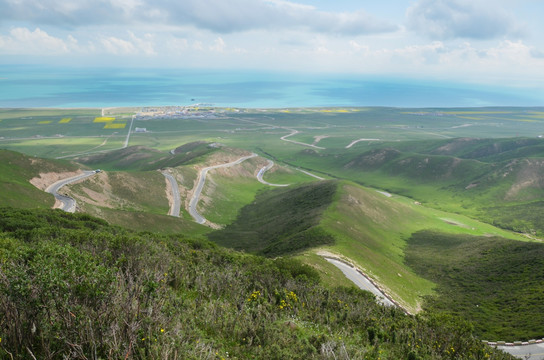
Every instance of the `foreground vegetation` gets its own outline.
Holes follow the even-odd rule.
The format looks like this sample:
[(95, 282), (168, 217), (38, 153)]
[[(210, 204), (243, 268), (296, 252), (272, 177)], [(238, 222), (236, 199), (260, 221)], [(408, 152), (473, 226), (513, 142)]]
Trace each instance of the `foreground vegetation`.
[(512, 359), (509, 355), (491, 349), (472, 336), (470, 326), (450, 317), (427, 313), (415, 317), (404, 315), (400, 310), (378, 306), (371, 294), (352, 288), (327, 289), (320, 285), (316, 271), (293, 260), (270, 260), (219, 248), (206, 241), (148, 233), (136, 233), (107, 225), (104, 221), (85, 215), (73, 215), (51, 210), (16, 210), (3, 207), (0, 218), (0, 357), (18, 359), (34, 358), (45, 359), (73, 358), (78, 359), (147, 359), (151, 358), (190, 359), (254, 358), (265, 359), (343, 359), (354, 358), (377, 359)]

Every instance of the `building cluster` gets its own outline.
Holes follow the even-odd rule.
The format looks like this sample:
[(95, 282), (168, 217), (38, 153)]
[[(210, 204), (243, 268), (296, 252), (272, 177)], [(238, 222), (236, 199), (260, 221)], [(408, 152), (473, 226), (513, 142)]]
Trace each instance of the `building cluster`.
[(209, 107), (204, 107), (201, 105), (193, 105), (191, 106), (171, 106), (149, 107), (142, 108), (135, 116), (135, 120), (165, 119), (168, 118), (216, 118), (216, 113), (214, 109)]

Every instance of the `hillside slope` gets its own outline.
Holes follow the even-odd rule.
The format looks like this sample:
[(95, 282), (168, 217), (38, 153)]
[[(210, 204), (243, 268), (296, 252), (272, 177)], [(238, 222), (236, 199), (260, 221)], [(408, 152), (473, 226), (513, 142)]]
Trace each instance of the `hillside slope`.
[(276, 256), (296, 252), (307, 248), (319, 246), (333, 242), (332, 237), (318, 227), (322, 213), (332, 202), (337, 186), (336, 182), (329, 181), (311, 183), (288, 188), (277, 189), (261, 192), (253, 203), (242, 208), (235, 222), (222, 230), (209, 234), (209, 239), (221, 245), (268, 256)]
[(456, 315), (473, 321), (476, 333), (483, 339), (510, 341), (543, 337), (544, 305), (541, 300), (544, 292), (544, 244), (537, 243), (513, 241), (502, 238), (453, 235), (430, 231), (422, 231), (412, 235), (407, 242), (406, 254), (406, 263), (419, 274), (437, 283), (437, 296), (426, 298), (425, 308)]
[[(65, 161), (50, 160), (31, 157), (16, 152), (5, 150), (0, 150), (0, 183), (2, 190), (0, 193), (0, 203), (3, 206), (11, 206), (23, 208), (34, 208), (36, 207), (47, 208), (54, 206), (55, 200), (53, 196), (42, 191), (48, 184), (60, 179), (62, 175), (48, 179), (44, 179), (50, 174), (74, 174), (79, 168), (72, 163)], [(40, 185), (43, 189), (38, 188)], [(33, 181), (35, 185), (30, 182)]]
[[(348, 259), (377, 282), (396, 300), (412, 312), (418, 312), (423, 297), (433, 293), (434, 284), (415, 272), (405, 264), (404, 251), (407, 239), (415, 232), (428, 229), (437, 229), (451, 234), (491, 235), (512, 238), (519, 238), (510, 233), (460, 215), (449, 214), (416, 204), (408, 199), (396, 196), (392, 197), (347, 181), (320, 181), (289, 188), (264, 191), (257, 195), (253, 203), (242, 208), (235, 222), (221, 230), (209, 234), (207, 238), (221, 245), (271, 257), (286, 255), (314, 254), (324, 250)], [(323, 267), (318, 258), (312, 257), (307, 263), (319, 268)]]
[(102, 168), (108, 170), (126, 170), (124, 171), (135, 170), (146, 171), (178, 166), (186, 164), (200, 157), (213, 153), (218, 148), (209, 146), (210, 144), (206, 142), (193, 142), (181, 146), (175, 149), (171, 152), (163, 152), (142, 146), (131, 146), (126, 148), (78, 158), (77, 161), (90, 166)]
[(452, 212), (461, 213), (519, 232), (544, 235), (544, 221), (534, 215), (542, 206), (544, 195), (544, 144), (542, 139), (470, 139), (464, 138), (436, 141), (385, 143), (377, 144), (374, 149), (362, 152), (352, 151), (337, 153), (317, 152), (313, 150), (305, 150), (298, 153), (297, 163), (309, 168), (363, 184), (413, 198), (432, 207)]
[(59, 211), (17, 210), (2, 208), (0, 212), (0, 305), (2, 309), (0, 358), (61, 358), (148, 359), (153, 358), (322, 359), (356, 358), (375, 359), (514, 359), (508, 355), (490, 348), (471, 335), (470, 327), (451, 318), (431, 315), (410, 317), (395, 309), (378, 306), (369, 293), (347, 288), (328, 290), (320, 285), (313, 270), (295, 261), (266, 259), (218, 248), (207, 242), (186, 239), (180, 236), (162, 236), (149, 233), (136, 233), (108, 226), (105, 222), (83, 215), (71, 215)]

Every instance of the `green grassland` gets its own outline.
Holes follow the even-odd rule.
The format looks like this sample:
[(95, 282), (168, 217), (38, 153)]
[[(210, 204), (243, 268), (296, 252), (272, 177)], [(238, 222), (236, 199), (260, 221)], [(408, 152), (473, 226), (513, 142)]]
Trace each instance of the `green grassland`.
[(56, 173), (69, 172), (77, 170), (79, 166), (73, 163), (65, 161), (60, 161), (29, 157), (19, 153), (5, 150), (0, 150), (0, 182), (1, 186), (0, 197), (0, 203), (4, 206), (11, 206), (21, 208), (48, 208), (52, 207), (55, 201), (52, 195), (50, 195), (38, 189), (29, 182), (32, 178), (39, 177), (40, 173)]
[[(330, 136), (320, 141), (318, 145), (331, 149), (342, 149), (353, 141), (362, 138), (379, 139), (383, 141), (399, 141), (469, 137), (474, 138), (495, 138), (521, 136), (534, 136), (540, 134), (543, 119), (539, 109), (506, 108), (502, 109), (456, 109), (452, 112), (441, 109), (421, 109), (366, 108), (362, 109), (329, 109), (291, 109), (286, 112), (277, 110), (259, 111), (255, 110), (227, 111), (220, 109), (214, 110), (217, 117), (198, 119), (193, 118), (136, 120), (133, 127), (145, 127), (149, 133), (132, 134), (131, 145), (141, 145), (164, 151), (168, 151), (184, 143), (202, 140), (223, 142), (230, 146), (253, 150), (260, 146), (266, 151), (290, 145), (278, 139), (295, 129), (301, 132), (289, 139), (312, 143), (315, 136)], [(101, 114), (99, 110), (62, 110), (37, 109), (33, 110), (5, 110), (1, 112), (0, 132), (3, 138), (4, 147), (14, 149), (18, 143), (37, 136), (51, 136), (62, 135), (66, 140), (75, 136), (98, 137), (119, 136), (121, 142), (129, 129), (104, 129), (102, 123), (94, 123), (93, 119)], [(34, 150), (30, 145), (19, 149), (28, 154), (50, 157), (68, 155), (66, 151), (62, 153), (53, 144), (37, 144)], [(120, 118), (116, 121), (128, 121), (128, 115), (112, 115)], [(91, 149), (82, 147), (74, 149), (74, 154)], [(366, 146), (364, 141), (353, 145), (354, 149)], [(72, 118), (68, 123), (58, 123), (65, 118)], [(466, 119), (466, 112), (470, 112), (471, 119)], [(43, 121), (52, 121), (46, 124), (38, 124)], [(529, 116), (531, 121), (524, 121)]]
[(87, 206), (85, 209), (86, 213), (90, 214), (106, 221), (111, 224), (136, 231), (150, 232), (160, 234), (189, 234), (196, 238), (201, 238), (212, 230), (208, 227), (198, 224), (191, 220), (183, 218), (179, 218), (166, 215), (146, 212), (130, 211), (100, 207), (95, 207)]
[[(540, 139), (518, 138), (520, 139), (499, 139), (495, 140), (461, 139), (425, 142), (427, 141), (394, 144), (389, 142), (382, 147), (371, 149), (358, 153), (321, 153), (312, 149), (298, 151), (297, 160), (303, 167), (353, 180), (365, 185), (374, 187), (413, 198), (429, 206), (451, 212), (466, 214), (514, 231), (544, 235), (544, 223), (538, 218), (534, 217), (532, 211), (539, 203), (542, 197), (543, 184), (542, 180), (544, 155)], [(515, 221), (508, 212), (508, 208), (515, 208), (523, 221)], [(523, 209), (527, 205), (526, 211), (523, 215)]]
[(198, 211), (207, 219), (213, 223), (224, 226), (231, 223), (236, 217), (241, 208), (253, 202), (256, 193), (263, 189), (269, 187), (258, 182), (254, 174), (259, 170), (256, 162), (251, 159), (231, 168), (209, 170), (207, 177), (206, 184), (203, 193), (204, 198), (199, 204)]
[(97, 167), (108, 170), (121, 170), (125, 171), (144, 170), (156, 170), (171, 167), (175, 167), (196, 162), (201, 158), (216, 151), (216, 149), (211, 147), (205, 142), (193, 142), (171, 149), (175, 153), (161, 151), (143, 146), (133, 146), (104, 153), (84, 156), (78, 158), (78, 161), (93, 167)]
[[(262, 157), (244, 163), (240, 168), (211, 173), (199, 209), (208, 219), (226, 227), (207, 236), (221, 245), (269, 256), (296, 256), (321, 271), (326, 283), (333, 284), (340, 274), (316, 253), (325, 250), (348, 259), (376, 280), (396, 299), (412, 312), (422, 308), (445, 309), (436, 304), (458, 285), (440, 282), (437, 276), (410, 265), (407, 255), (412, 237), (426, 231), (462, 238), (487, 236), (496, 239), (527, 240), (544, 236), (544, 221), (541, 216), (544, 184), (544, 139), (539, 138), (544, 120), (544, 112), (539, 108), (419, 109), (372, 108), (327, 109), (213, 109), (215, 117), (135, 120), (134, 127), (145, 127), (149, 132), (130, 134), (129, 148), (122, 148), (129, 128), (113, 130), (92, 122), (98, 111), (68, 110), (51, 112), (36, 110), (27, 112), (5, 111), (0, 122), (1, 147), (50, 158), (68, 156), (90, 167), (129, 173), (150, 185), (150, 194), (162, 193), (160, 203), (115, 184), (115, 196), (121, 199), (113, 209), (87, 203), (81, 206), (89, 212), (115, 223), (127, 226), (148, 214), (135, 228), (152, 230), (169, 228), (199, 235), (210, 233), (210, 229), (192, 223), (185, 212), (180, 220), (166, 216), (165, 180), (156, 170), (167, 168), (174, 172), (185, 193), (191, 189), (197, 176), (197, 168), (220, 161), (241, 149), (257, 153)], [(292, 186), (274, 189), (256, 182), (255, 175), (264, 158), (274, 160), (276, 166), (264, 175), (266, 181)], [(333, 181), (319, 181), (297, 170), (305, 170)], [(281, 140), (295, 130), (299, 133), (287, 138), (307, 145)], [(496, 323), (494, 329), (514, 325)], [(471, 313), (456, 311), (458, 315), (472, 317)], [(126, 121), (131, 115), (125, 112), (120, 117)], [(210, 147), (209, 143), (219, 143), (222, 148)], [(64, 133), (58, 132), (61, 127), (71, 128)], [(63, 118), (73, 118), (69, 122), (59, 123)], [(375, 190), (388, 191), (390, 197)], [(496, 271), (493, 266), (481, 271)], [(76, 186), (75, 193), (84, 191)]]
[(219, 244), (272, 257), (301, 252), (315, 260), (313, 253), (326, 250), (348, 259), (386, 288), (389, 294), (412, 312), (416, 312), (421, 305), (422, 296), (433, 294), (434, 284), (417, 274), (405, 265), (404, 254), (407, 239), (415, 232), (426, 228), (453, 234), (470, 234), (476, 236), (498, 236), (520, 240), (525, 240), (521, 236), (463, 216), (444, 212), (415, 204), (409, 199), (396, 196), (390, 198), (371, 189), (366, 189), (351, 182), (318, 182), (260, 193), (252, 204), (243, 208), (235, 222), (224, 229), (210, 234), (209, 238)]
[(221, 245), (270, 256), (280, 256), (334, 241), (328, 234), (318, 227), (321, 214), (331, 204), (333, 196), (336, 190), (336, 182), (315, 182), (292, 187), (276, 189), (260, 193), (253, 203), (243, 208), (234, 222), (224, 229), (210, 234), (208, 238)]

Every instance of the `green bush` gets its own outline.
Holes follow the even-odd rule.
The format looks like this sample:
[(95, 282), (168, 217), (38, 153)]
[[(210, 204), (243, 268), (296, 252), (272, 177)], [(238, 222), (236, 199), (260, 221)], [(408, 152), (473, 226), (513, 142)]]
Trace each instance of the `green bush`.
[[(188, 240), (180, 236), (167, 236), (132, 232), (113, 227), (85, 216), (69, 215), (55, 211), (28, 211), (1, 209), (0, 230), (0, 358), (20, 359), (195, 359), (333, 359), (354, 358), (377, 359), (401, 359), (412, 353), (417, 359), (452, 359), (452, 348), (457, 359), (478, 359), (487, 353), (494, 359), (511, 359), (508, 355), (493, 350), (485, 346), (453, 318), (444, 323), (431, 316), (407, 316), (399, 310), (378, 305), (373, 295), (354, 288), (326, 289), (319, 284), (316, 272), (295, 260), (283, 259), (272, 260), (223, 249), (203, 240)], [(17, 221), (35, 226), (22, 232), (10, 226)]]

